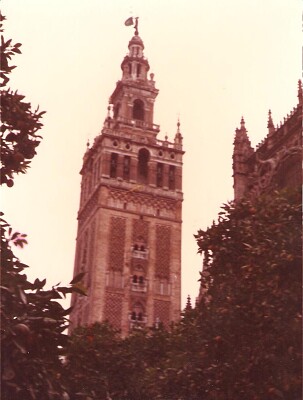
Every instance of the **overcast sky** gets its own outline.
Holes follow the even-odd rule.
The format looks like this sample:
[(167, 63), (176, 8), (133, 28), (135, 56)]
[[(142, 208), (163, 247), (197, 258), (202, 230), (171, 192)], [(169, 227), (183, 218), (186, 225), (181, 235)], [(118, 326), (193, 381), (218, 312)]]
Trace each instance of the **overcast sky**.
[(161, 126), (160, 139), (167, 135), (173, 141), (179, 114), (186, 153), (184, 157), (183, 189), (184, 193), (182, 251), (182, 306), (188, 293), (195, 299), (198, 292), (198, 280), (201, 261), (193, 235), (199, 228), (206, 229), (217, 216), (221, 204), (233, 199), (232, 156), (234, 132), (243, 114), (252, 145), (256, 146), (267, 133), (267, 115), (270, 108), (275, 125), (284, 119), (297, 103), (297, 83), (301, 76), (301, 0), (62, 0), (1, 0), (2, 12), (7, 18), (5, 25), (5, 38), (22, 43), (22, 55), (14, 56), (13, 63), (18, 66), (11, 75), (10, 86), (26, 96), (26, 100), (48, 112), (43, 119), (42, 142), (27, 174), (16, 178), (14, 188), (2, 189), (2, 208), (14, 229), (28, 234), (29, 245), (18, 253), (22, 261), (29, 264), (28, 276), (32, 279), (46, 277), (49, 286), (61, 282), (67, 284), (72, 279), (80, 188), (80, 170), (87, 140), (91, 140), (101, 132), (109, 97), (121, 75), (120, 63), (127, 52), (128, 43), (133, 34), (133, 28), (124, 26), (124, 21), (130, 16), (139, 16), (139, 33), (145, 44), (145, 54), (155, 75), (156, 86), (160, 91), (155, 104), (155, 122)]

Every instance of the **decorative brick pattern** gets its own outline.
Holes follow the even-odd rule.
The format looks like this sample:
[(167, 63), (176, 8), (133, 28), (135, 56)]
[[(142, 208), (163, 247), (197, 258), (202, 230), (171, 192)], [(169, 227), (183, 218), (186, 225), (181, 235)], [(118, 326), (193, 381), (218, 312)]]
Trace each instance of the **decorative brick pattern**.
[(138, 185), (138, 188), (134, 187), (133, 191), (129, 191), (117, 189), (110, 189), (109, 195), (111, 199), (116, 199), (120, 200), (124, 203), (130, 203), (149, 206), (159, 209), (165, 209), (175, 211), (177, 207), (177, 200), (173, 199), (167, 199), (159, 196), (155, 197), (154, 195), (145, 194), (139, 192), (140, 188), (140, 185)]
[(109, 323), (114, 327), (118, 329), (122, 328), (121, 327), (122, 315), (122, 303), (123, 295), (119, 293), (116, 293), (106, 292), (105, 299), (104, 320), (108, 320)]
[(138, 270), (142, 269), (145, 273), (147, 271), (148, 261), (147, 259), (143, 259), (132, 257), (131, 264), (132, 268), (132, 272), (133, 271), (137, 269)]
[(170, 322), (170, 302), (166, 301), (158, 300), (154, 300), (154, 323), (159, 322), (163, 323), (166, 327)]
[(111, 217), (110, 229), (109, 242), (109, 269), (117, 271), (123, 271), (124, 257), (125, 244), (126, 230), (126, 219), (118, 217)]
[(132, 233), (133, 242), (134, 242), (140, 237), (142, 238), (143, 242), (148, 243), (148, 234), (149, 222), (141, 219), (134, 219), (133, 222), (133, 235)]
[(155, 273), (156, 277), (163, 278), (169, 278), (170, 262), (170, 256), (171, 234), (171, 227), (166, 225), (156, 225), (156, 256)]

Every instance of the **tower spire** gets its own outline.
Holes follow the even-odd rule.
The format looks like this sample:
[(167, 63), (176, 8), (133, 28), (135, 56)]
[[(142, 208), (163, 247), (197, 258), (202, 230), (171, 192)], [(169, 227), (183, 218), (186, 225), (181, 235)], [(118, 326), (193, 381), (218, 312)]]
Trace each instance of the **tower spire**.
[(302, 86), (302, 82), (300, 79), (298, 82), (298, 96), (299, 104), (302, 104), (303, 96)]
[(267, 126), (268, 130), (268, 134), (271, 135), (275, 132), (275, 129), (273, 121), (272, 116), (271, 110), (269, 108), (268, 117), (268, 121)]
[(247, 132), (245, 125), (245, 121), (243, 115), (241, 118), (240, 125), (240, 129), (243, 133), (244, 131)]
[(240, 125), (240, 130), (237, 127), (234, 141), (233, 162), (233, 168), (234, 188), (235, 200), (242, 198), (245, 192), (247, 184), (247, 169), (248, 167), (247, 162), (253, 151), (250, 141), (248, 137), (243, 116), (242, 115)]
[[(158, 140), (157, 135), (160, 131), (160, 126), (154, 123), (154, 104), (158, 93), (152, 73), (148, 78), (149, 64), (144, 55), (144, 44), (138, 32), (138, 18), (131, 18), (124, 22), (126, 26), (135, 26), (135, 32), (128, 43), (128, 51), (121, 63), (122, 74), (121, 79), (114, 85), (114, 89), (110, 97), (105, 122), (101, 131), (88, 149), (83, 160), (80, 203), (78, 217), (77, 243), (74, 275), (86, 269), (84, 284), (90, 290), (90, 295), (82, 301), (77, 301), (77, 294), (73, 293), (72, 299), (71, 330), (76, 326), (106, 320), (124, 336), (131, 330), (161, 324), (168, 327), (171, 321), (180, 320), (181, 296), (181, 257), (180, 253), (182, 218), (182, 178), (183, 154), (182, 145), (169, 141), (167, 135), (165, 140)], [(176, 137), (181, 141), (180, 124), (178, 120)], [(106, 228), (100, 230), (100, 225)]]
[(178, 116), (177, 129), (177, 131), (175, 135), (174, 141), (175, 145), (180, 145), (182, 148), (182, 143), (183, 139), (182, 135), (180, 131), (180, 120)]

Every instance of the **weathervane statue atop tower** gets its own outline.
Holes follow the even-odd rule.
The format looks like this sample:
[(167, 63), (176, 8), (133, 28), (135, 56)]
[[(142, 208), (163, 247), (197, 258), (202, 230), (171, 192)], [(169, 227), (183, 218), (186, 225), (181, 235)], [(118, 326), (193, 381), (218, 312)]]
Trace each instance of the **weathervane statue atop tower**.
[[(137, 37), (139, 33), (138, 32), (138, 17), (132, 18), (134, 17), (132, 17), (128, 18), (125, 22), (125, 25), (128, 26), (134, 25), (135, 33), (135, 34)], [(134, 20), (135, 18), (135, 22), (134, 24)]]

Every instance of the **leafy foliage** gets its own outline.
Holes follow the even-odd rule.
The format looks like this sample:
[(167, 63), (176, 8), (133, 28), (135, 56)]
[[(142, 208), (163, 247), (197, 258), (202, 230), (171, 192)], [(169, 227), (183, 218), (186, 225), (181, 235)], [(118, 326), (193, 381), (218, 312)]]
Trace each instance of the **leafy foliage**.
[[(6, 41), (1, 34), (0, 56), (1, 58), (0, 68), (1, 86), (1, 100), (0, 104), (1, 116), (1, 183), (11, 187), (14, 183), (14, 174), (19, 173), (25, 173), (29, 166), (32, 159), (36, 153), (36, 148), (40, 142), (41, 136), (37, 135), (37, 131), (43, 126), (40, 120), (42, 116), (45, 112), (39, 112), (39, 107), (33, 112), (30, 103), (24, 101), (25, 96), (21, 95), (17, 91), (13, 91), (7, 87), (9, 80), (9, 75), (15, 67), (10, 64), (11, 57), (16, 54), (20, 54), (21, 43), (12, 44), (12, 39)], [(5, 17), (0, 14), (0, 29), (3, 33), (2, 24)]]
[(106, 323), (96, 323), (90, 326), (80, 327), (73, 332), (68, 350), (67, 363), (65, 373), (69, 382), (70, 393), (73, 399), (91, 399), (148, 400), (154, 397), (154, 368), (158, 367), (160, 360), (165, 357), (169, 334), (163, 330), (143, 330), (135, 331), (125, 338), (121, 338), (119, 332)]
[[(23, 247), (27, 242), (26, 235), (19, 232), (14, 232), (0, 213), (1, 242), (1, 360), (2, 364), (1, 373), (1, 392), (3, 400), (32, 400), (69, 399), (61, 375), (63, 366), (62, 357), (67, 346), (68, 337), (64, 332), (69, 324), (66, 318), (70, 311), (63, 308), (59, 302), (68, 293), (81, 291), (76, 285), (82, 277), (75, 277), (68, 288), (57, 285), (48, 291), (44, 289), (47, 280), (36, 279), (33, 284), (28, 280), (24, 271), (28, 266), (22, 263), (13, 253), (12, 246)], [(15, 67), (9, 64), (12, 55), (20, 53), (20, 43), (12, 45), (11, 40), (5, 41), (2, 36), (1, 41), (1, 102), (1, 115), (2, 119), (1, 134), (1, 184), (5, 183), (9, 187), (13, 186), (13, 174), (20, 172), (25, 173), (31, 160), (36, 153), (35, 149), (40, 141), (36, 133), (42, 126), (40, 119), (43, 113), (31, 112), (30, 103), (23, 102), (24, 96), (5, 88), (9, 80), (8, 76)], [(1, 28), (4, 17), (0, 16)]]
[(16, 235), (8, 235), (12, 228), (1, 218), (1, 345), (3, 366), (2, 371), (2, 399), (58, 399), (64, 398), (65, 390), (59, 379), (62, 368), (62, 355), (67, 343), (67, 336), (64, 332), (68, 326), (66, 316), (71, 311), (64, 309), (58, 301), (64, 297), (66, 293), (74, 291), (72, 285), (68, 288), (56, 286), (49, 290), (43, 290), (46, 280), (35, 279), (34, 283), (29, 282), (24, 271), (28, 266), (24, 264), (14, 255), (11, 247), (12, 243), (20, 246), (24, 243), (22, 238), (20, 243), (15, 240)]
[(299, 399), (301, 391), (301, 261), (301, 199), (298, 193), (276, 193), (252, 201), (244, 200), (237, 204), (224, 205), (217, 224), (213, 224), (207, 231), (200, 230), (196, 236), (200, 252), (204, 254), (204, 269), (201, 275), (202, 295), (197, 321), (207, 342), (206, 357), (213, 361), (204, 372), (204, 380), (211, 383), (206, 387), (209, 398), (256, 399), (274, 398)]

